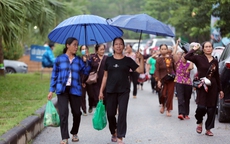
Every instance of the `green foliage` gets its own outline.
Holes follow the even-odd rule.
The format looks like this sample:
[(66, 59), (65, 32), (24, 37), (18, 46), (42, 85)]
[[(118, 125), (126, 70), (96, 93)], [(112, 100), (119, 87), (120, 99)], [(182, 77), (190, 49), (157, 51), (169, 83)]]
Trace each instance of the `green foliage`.
[[(142, 7), (144, 5), (144, 1), (142, 0), (121, 0), (123, 1), (117, 0), (89, 0), (90, 3), (87, 6), (87, 8), (90, 12), (92, 14), (101, 16), (105, 18), (112, 18), (119, 15), (128, 14), (136, 14), (143, 13), (144, 11)], [(123, 38), (130, 39), (139, 39), (140, 33), (136, 33), (131, 31), (125, 30), (123, 30), (124, 34), (123, 33)], [(150, 35), (144, 34), (143, 33), (142, 39), (148, 38), (149, 36)]]
[(17, 60), (23, 55), (24, 49), (24, 48), (19, 45), (14, 45), (14, 47), (6, 47), (2, 46), (4, 47), (3, 50), (4, 55), (4, 59)]
[(230, 29), (229, 25), (230, 21), (230, 11), (229, 7), (230, 3), (230, 0), (219, 0), (218, 2), (219, 6), (214, 9), (213, 10), (212, 15), (220, 18), (220, 19), (217, 23), (216, 27), (220, 28), (221, 33), (222, 37), (227, 36), (225, 37), (230, 37)]
[(0, 77), (0, 114), (1, 112), (0, 119), (0, 135), (1, 135), (17, 125), (28, 116), (35, 114), (35, 111), (45, 105), (47, 101), (47, 95), (49, 90), (50, 74), (43, 74), (43, 78), (41, 80), (41, 76), (36, 74), (13, 74), (11, 75), (6, 75), (6, 77)]
[(61, 44), (55, 44), (55, 47), (53, 51), (55, 57), (56, 57), (62, 54), (63, 52), (63, 50), (65, 46)]
[[(18, 59), (22, 54), (14, 50), (20, 50), (19, 47), (23, 48), (25, 44), (26, 45), (38, 44), (39, 45), (43, 44), (44, 42), (48, 40), (47, 36), (50, 31), (62, 21), (67, 18), (74, 15), (82, 14), (88, 12), (85, 6), (88, 2), (84, 0), (77, 0), (79, 1), (71, 0), (13, 0), (0, 0), (0, 33), (1, 35), (0, 40), (4, 45), (7, 49), (7, 51), (3, 51), (5, 57), (9, 58)], [(1, 51), (3, 47), (0, 42), (0, 62), (3, 57)]]
[[(54, 48), (53, 52), (55, 56), (56, 57), (62, 54), (63, 52), (63, 48), (64, 50), (65, 45), (59, 44), (55, 44), (55, 48)], [(94, 48), (92, 47), (93, 46), (89, 47), (89, 53), (93, 53), (94, 52)], [(80, 47), (79, 45), (77, 53), (76, 54), (76, 55), (81, 56)]]

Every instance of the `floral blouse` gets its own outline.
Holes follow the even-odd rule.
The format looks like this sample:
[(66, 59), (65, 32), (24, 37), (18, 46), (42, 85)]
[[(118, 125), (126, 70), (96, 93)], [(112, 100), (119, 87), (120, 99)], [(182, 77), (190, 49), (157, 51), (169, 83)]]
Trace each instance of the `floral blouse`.
[(188, 68), (190, 64), (189, 62), (183, 63), (182, 60), (179, 60), (176, 66), (177, 67), (176, 72), (176, 76), (174, 82), (182, 84), (192, 85), (191, 79), (190, 76), (190, 71), (188, 71)]

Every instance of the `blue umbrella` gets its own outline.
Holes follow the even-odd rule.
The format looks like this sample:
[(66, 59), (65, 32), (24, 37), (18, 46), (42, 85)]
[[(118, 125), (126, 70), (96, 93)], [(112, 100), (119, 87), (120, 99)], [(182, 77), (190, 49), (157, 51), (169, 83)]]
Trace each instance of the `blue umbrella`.
[(51, 41), (56, 42), (61, 44), (65, 44), (66, 39), (69, 37), (74, 37), (79, 40), (79, 45), (92, 45), (98, 43), (98, 44), (107, 42), (111, 41), (116, 37), (121, 37), (123, 34), (122, 29), (121, 31), (118, 27), (112, 26), (107, 23), (106, 19), (99, 16), (93, 15), (77, 15), (79, 16), (74, 16), (67, 19), (63, 21), (49, 33), (48, 37)]
[[(166, 36), (173, 37), (175, 36), (171, 29), (165, 24), (158, 20), (157, 20), (150, 16), (146, 14), (138, 14), (134, 15), (120, 15), (111, 19), (107, 19), (108, 23), (111, 25), (119, 27), (123, 29), (130, 30), (136, 32), (141, 33), (140, 36), (139, 43), (142, 35), (142, 33), (152, 34), (160, 36)], [(139, 47), (139, 45), (138, 44), (138, 49)]]

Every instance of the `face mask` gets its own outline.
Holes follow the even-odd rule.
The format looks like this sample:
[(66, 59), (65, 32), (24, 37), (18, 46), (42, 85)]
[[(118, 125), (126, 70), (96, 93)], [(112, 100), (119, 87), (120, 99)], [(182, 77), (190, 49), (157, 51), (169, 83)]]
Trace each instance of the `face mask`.
[(85, 55), (86, 51), (87, 50), (81, 50), (81, 54), (84, 55)]

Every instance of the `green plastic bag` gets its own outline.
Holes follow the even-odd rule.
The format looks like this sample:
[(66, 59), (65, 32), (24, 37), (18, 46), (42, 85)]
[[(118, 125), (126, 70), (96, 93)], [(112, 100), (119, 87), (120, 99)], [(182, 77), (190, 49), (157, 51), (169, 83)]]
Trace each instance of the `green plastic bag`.
[(43, 123), (46, 128), (48, 126), (53, 127), (59, 127), (60, 125), (60, 119), (57, 111), (55, 107), (52, 102), (52, 101), (49, 100), (46, 106), (45, 112), (44, 116)]
[(105, 128), (107, 124), (107, 120), (106, 115), (105, 107), (102, 100), (100, 100), (97, 105), (94, 115), (93, 114), (93, 118), (92, 120), (94, 129), (99, 130), (101, 130)]

